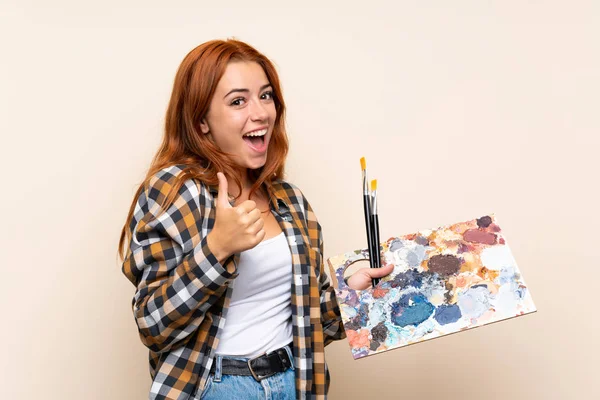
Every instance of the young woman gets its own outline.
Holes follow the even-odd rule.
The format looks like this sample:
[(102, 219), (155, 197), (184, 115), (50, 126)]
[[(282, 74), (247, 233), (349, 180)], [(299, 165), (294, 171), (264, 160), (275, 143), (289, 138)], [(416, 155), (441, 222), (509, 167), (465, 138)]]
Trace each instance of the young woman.
[[(119, 249), (123, 258), (123, 272), (136, 287), (133, 310), (142, 342), (150, 349), (151, 399), (291, 399), (325, 398), (329, 384), (329, 375), (324, 356), (324, 346), (345, 336), (333, 289), (323, 268), (323, 248), (321, 228), (309, 203), (297, 187), (283, 179), (288, 142), (285, 130), (285, 106), (278, 76), (272, 63), (263, 55), (242, 41), (209, 41), (192, 50), (179, 66), (167, 112), (164, 138), (145, 179), (137, 191), (121, 234)], [(349, 284), (356, 289), (368, 288), (372, 277), (380, 277), (392, 272), (387, 269), (370, 270), (366, 268), (351, 276)]]

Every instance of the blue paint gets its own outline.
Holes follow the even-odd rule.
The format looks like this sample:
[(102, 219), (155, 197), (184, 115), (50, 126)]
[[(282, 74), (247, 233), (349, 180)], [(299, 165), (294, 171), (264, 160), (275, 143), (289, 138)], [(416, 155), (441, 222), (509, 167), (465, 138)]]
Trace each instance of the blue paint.
[(360, 318), (359, 323), (361, 327), (366, 327), (369, 321), (369, 305), (365, 303), (362, 303), (358, 311), (358, 314)]
[(391, 304), (392, 312), (390, 319), (394, 324), (402, 327), (410, 325), (416, 326), (428, 319), (434, 311), (435, 307), (427, 301), (426, 297), (418, 293), (411, 293), (403, 296), (396, 302)]
[(392, 281), (384, 281), (379, 284), (382, 289), (390, 289), (394, 286), (392, 286)]
[(403, 247), (402, 241), (398, 239), (394, 239), (390, 244), (389, 246), (389, 250), (393, 252)]
[(350, 290), (346, 299), (344, 302), (346, 304), (350, 306), (354, 307), (358, 306), (359, 302), (359, 299), (357, 294), (354, 290)]
[(527, 288), (525, 287), (518, 287), (515, 292), (520, 300), (524, 299), (526, 295), (527, 291)]
[(394, 277), (393, 281), (391, 281), (391, 287), (395, 288), (396, 287), (404, 288), (409, 287), (421, 288), (426, 274), (425, 272), (420, 272), (416, 269), (410, 269), (410, 270), (400, 273)]
[(462, 293), (459, 293), (457, 302), (463, 316), (470, 319), (474, 319), (478, 318), (486, 312), (490, 307), (490, 293), (486, 287), (480, 287), (474, 288), (470, 288), (466, 291)]
[(369, 354), (369, 350), (365, 348), (362, 348), (358, 350), (352, 349), (352, 351), (354, 359), (355, 359), (367, 356)]
[(417, 236), (415, 239), (415, 242), (420, 245), (424, 246), (428, 246), (429, 244), (429, 240), (425, 237), (421, 236)]
[(462, 315), (460, 309), (457, 305), (454, 304), (450, 305), (442, 305), (437, 308), (435, 313), (434, 318), (440, 325), (443, 325), (456, 322), (460, 319)]
[(417, 267), (419, 266), (421, 261), (417, 254), (413, 252), (409, 252), (406, 257), (407, 263), (408, 261), (409, 266), (413, 267)]
[(419, 267), (423, 261), (427, 256), (427, 248), (422, 245), (417, 245), (406, 254), (406, 260), (410, 267)]
[(342, 269), (341, 269), (337, 271), (336, 276), (338, 284), (338, 288), (342, 288), (347, 285), (346, 284), (344, 280), (343, 274), (344, 270)]

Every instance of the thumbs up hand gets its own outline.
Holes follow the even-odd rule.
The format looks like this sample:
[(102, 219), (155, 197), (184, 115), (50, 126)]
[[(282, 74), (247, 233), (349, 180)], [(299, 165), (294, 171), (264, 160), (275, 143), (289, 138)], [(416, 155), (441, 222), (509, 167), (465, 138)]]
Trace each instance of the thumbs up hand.
[(257, 207), (255, 202), (251, 200), (247, 200), (237, 206), (233, 207), (229, 204), (228, 197), (228, 183), (224, 174), (220, 172), (217, 175), (219, 182), (218, 196), (216, 202), (216, 213), (215, 222), (212, 230), (207, 237), (207, 243), (212, 252), (221, 263), (231, 255), (254, 247), (263, 240), (265, 235), (264, 224), (260, 211)]

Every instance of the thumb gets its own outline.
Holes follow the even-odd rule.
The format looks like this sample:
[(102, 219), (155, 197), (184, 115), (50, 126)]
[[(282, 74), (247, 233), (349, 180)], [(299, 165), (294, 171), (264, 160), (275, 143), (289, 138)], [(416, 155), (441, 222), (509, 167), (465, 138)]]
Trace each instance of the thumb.
[(224, 174), (218, 171), (217, 176), (219, 183), (218, 188), (217, 203), (217, 207), (227, 208), (231, 208), (228, 198), (228, 183), (226, 178)]
[(370, 277), (375, 278), (380, 278), (388, 275), (392, 272), (394, 268), (394, 264), (388, 264), (380, 268), (367, 268), (366, 271)]

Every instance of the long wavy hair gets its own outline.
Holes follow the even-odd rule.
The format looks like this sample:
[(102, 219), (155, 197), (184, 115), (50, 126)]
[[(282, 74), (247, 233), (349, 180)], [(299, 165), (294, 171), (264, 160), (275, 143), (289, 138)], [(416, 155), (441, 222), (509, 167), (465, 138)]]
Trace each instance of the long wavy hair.
[(221, 151), (211, 139), (200, 131), (200, 122), (206, 115), (217, 85), (224, 73), (228, 64), (233, 61), (256, 62), (262, 67), (273, 89), (276, 117), (265, 165), (257, 170), (249, 170), (250, 178), (253, 183), (250, 192), (251, 197), (258, 189), (264, 189), (268, 196), (272, 197), (272, 182), (283, 177), (286, 157), (288, 150), (288, 140), (285, 128), (285, 107), (279, 77), (273, 64), (268, 58), (246, 43), (234, 39), (210, 41), (202, 44), (190, 51), (183, 60), (176, 74), (172, 92), (166, 115), (163, 140), (152, 162), (144, 180), (140, 185), (131, 204), (127, 218), (120, 235), (118, 254), (123, 261), (125, 254), (124, 244), (131, 239), (130, 224), (138, 198), (154, 174), (166, 167), (174, 165), (183, 165), (183, 170), (177, 177), (171, 190), (161, 206), (164, 211), (170, 207), (183, 183), (189, 179), (197, 179), (208, 185), (218, 185), (217, 172), (222, 172), (233, 179), (239, 189), (241, 196), (241, 181), (238, 176), (238, 168), (229, 154)]

